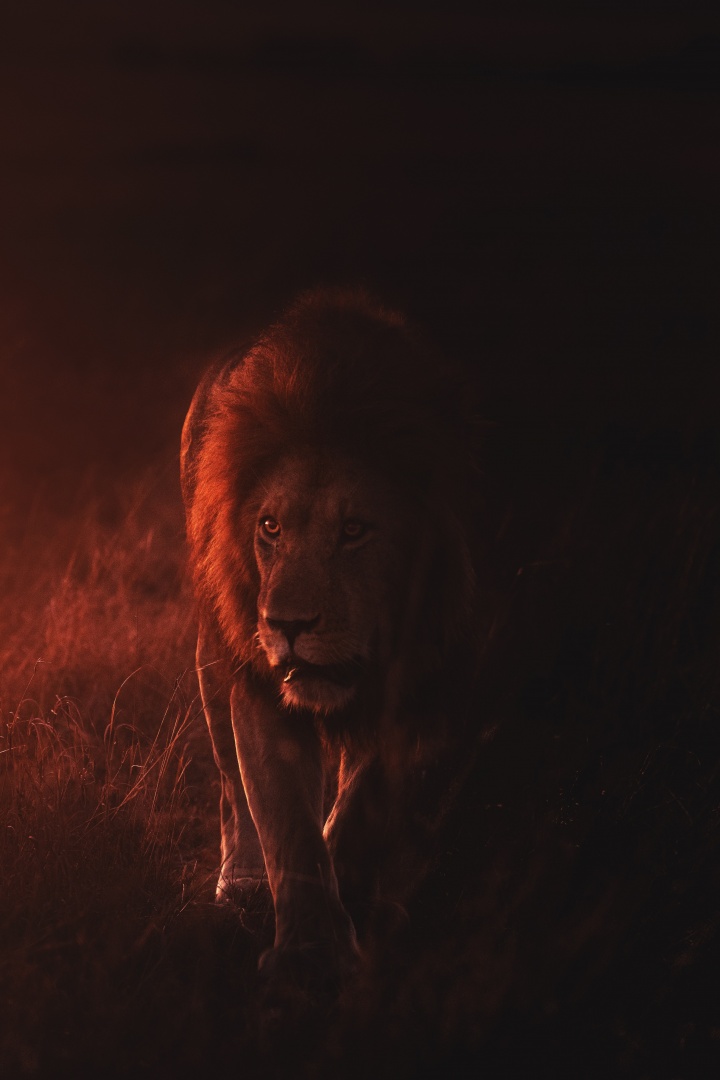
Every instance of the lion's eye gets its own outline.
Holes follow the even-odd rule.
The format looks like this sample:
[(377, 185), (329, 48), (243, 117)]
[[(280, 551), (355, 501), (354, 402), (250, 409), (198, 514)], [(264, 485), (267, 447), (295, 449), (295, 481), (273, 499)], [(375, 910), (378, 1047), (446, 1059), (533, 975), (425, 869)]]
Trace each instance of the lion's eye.
[(366, 526), (357, 520), (349, 519), (344, 522), (342, 529), (342, 538), (349, 541), (356, 540), (362, 537), (366, 531)]
[(281, 529), (279, 522), (275, 519), (271, 517), (266, 517), (260, 521), (260, 528), (265, 537), (271, 539), (275, 539), (279, 536)]

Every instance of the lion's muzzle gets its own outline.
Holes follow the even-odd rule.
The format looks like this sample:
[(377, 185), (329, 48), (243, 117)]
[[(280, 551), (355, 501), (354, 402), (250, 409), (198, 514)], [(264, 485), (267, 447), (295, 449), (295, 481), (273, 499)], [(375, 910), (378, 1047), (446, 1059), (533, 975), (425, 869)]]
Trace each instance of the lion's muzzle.
[(293, 655), (274, 669), (280, 677), (279, 689), (282, 699), (288, 705), (323, 713), (333, 712), (344, 707), (353, 698), (362, 674), (362, 663), (358, 660), (335, 664), (313, 664)]
[(293, 656), (286, 665), (286, 672), (282, 680), (283, 684), (297, 684), (309, 680), (320, 680), (332, 683), (341, 687), (350, 687), (356, 683), (360, 674), (360, 660), (354, 661), (343, 664), (318, 665), (309, 663)]

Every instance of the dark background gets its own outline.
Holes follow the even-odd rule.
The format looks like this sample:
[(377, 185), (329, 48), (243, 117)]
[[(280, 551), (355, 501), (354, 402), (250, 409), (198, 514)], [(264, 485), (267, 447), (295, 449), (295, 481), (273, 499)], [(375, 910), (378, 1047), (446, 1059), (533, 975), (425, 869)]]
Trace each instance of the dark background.
[(472, 365), (489, 419), (543, 419), (565, 431), (621, 424), (634, 429), (702, 429), (715, 422), (718, 315), (720, 21), (709, 5), (631, 4), (367, 4), (353, 13), (331, 4), (124, 3), (5, 4), (0, 42), (0, 337), (3, 385), (0, 400), (1, 470), (13, 488), (55, 490), (61, 503), (87, 469), (131, 469), (173, 443), (199, 367), (209, 350), (260, 327), (300, 288), (323, 282), (364, 282), (423, 321), (447, 352)]

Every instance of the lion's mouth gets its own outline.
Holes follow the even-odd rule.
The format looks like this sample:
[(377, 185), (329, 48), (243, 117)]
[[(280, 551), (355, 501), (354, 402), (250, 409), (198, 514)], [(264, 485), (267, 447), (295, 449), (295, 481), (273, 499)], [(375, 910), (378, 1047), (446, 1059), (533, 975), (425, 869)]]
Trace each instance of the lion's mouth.
[(340, 687), (347, 688), (353, 685), (358, 679), (359, 667), (358, 663), (354, 661), (341, 664), (323, 665), (313, 664), (298, 658), (293, 658), (286, 663), (284, 670), (283, 684), (289, 686), (308, 684), (315, 681), (330, 683)]

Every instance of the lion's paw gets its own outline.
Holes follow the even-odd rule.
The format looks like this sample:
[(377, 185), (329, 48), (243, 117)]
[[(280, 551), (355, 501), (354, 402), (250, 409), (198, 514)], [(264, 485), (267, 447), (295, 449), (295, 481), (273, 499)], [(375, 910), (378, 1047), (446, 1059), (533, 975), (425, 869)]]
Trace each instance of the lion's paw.
[(237, 909), (242, 923), (250, 930), (263, 928), (272, 913), (272, 901), (267, 878), (235, 873), (230, 874), (222, 873), (219, 878), (216, 891), (216, 903), (230, 905)]
[(216, 890), (216, 903), (232, 903), (238, 905), (250, 902), (257, 898), (265, 899), (269, 891), (268, 881), (265, 875), (248, 874), (246, 871), (231, 869), (221, 872), (218, 880)]
[(260, 957), (259, 972), (263, 987), (261, 1007), (266, 1028), (271, 1030), (274, 1026), (292, 1025), (303, 1021), (310, 1014), (326, 1011), (334, 1005), (343, 989), (357, 972), (362, 958), (353, 939), (342, 943), (332, 940), (297, 946), (276, 947), (266, 950)]

